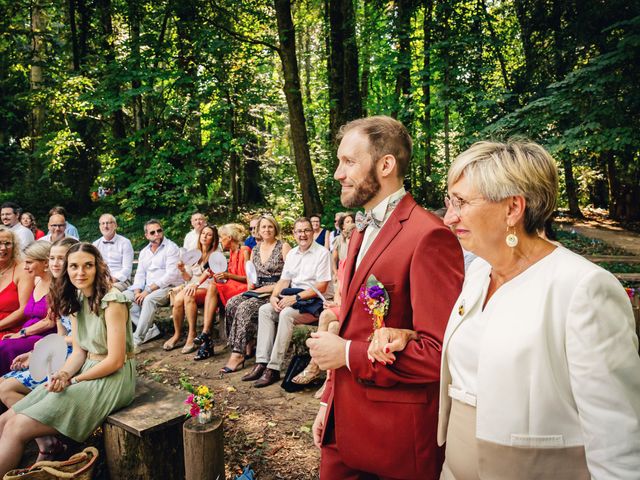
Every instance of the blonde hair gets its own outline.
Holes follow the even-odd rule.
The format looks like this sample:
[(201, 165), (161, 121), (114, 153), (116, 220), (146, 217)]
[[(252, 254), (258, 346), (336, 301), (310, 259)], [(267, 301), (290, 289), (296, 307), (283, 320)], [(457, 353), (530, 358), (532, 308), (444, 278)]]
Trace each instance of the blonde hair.
[(33, 260), (40, 261), (46, 261), (48, 262), (50, 251), (52, 244), (51, 242), (44, 240), (39, 240), (32, 243), (25, 249), (23, 253), (25, 257)]
[(220, 235), (225, 235), (230, 237), (239, 244), (243, 244), (242, 243), (246, 234), (244, 227), (242, 225), (234, 223), (229, 223), (231, 224), (226, 224), (222, 226), (217, 230)]
[(263, 220), (265, 220), (272, 224), (275, 230), (275, 236), (274, 234), (275, 239), (280, 239), (280, 227), (278, 223), (274, 217), (270, 215), (262, 215), (259, 219), (257, 227), (257, 231), (255, 236), (256, 240), (262, 240), (262, 239), (259, 233), (260, 226)]
[(546, 150), (537, 143), (525, 141), (509, 141), (505, 143), (482, 141), (474, 144), (455, 159), (448, 172), (448, 184), (449, 188), (464, 175), (471, 185), (481, 193), (483, 197), (492, 202), (500, 201), (510, 196), (521, 195), (526, 201), (524, 220), (525, 231), (530, 234), (535, 234), (555, 210), (558, 190), (558, 174), (556, 162)]
[(12, 249), (12, 255), (11, 262), (19, 262), (21, 259), (21, 254), (20, 241), (18, 237), (12, 229), (7, 227), (3, 225), (0, 225), (0, 233), (6, 233), (10, 235), (13, 246)]

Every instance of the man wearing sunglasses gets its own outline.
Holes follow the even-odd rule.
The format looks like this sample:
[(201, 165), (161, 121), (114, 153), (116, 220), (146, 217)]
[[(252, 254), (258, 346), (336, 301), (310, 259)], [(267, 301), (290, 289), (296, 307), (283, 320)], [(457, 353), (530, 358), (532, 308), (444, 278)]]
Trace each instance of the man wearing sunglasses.
[(153, 321), (157, 307), (169, 305), (168, 291), (180, 283), (177, 266), (179, 258), (179, 249), (175, 243), (164, 237), (162, 226), (158, 220), (152, 219), (145, 223), (144, 230), (148, 245), (141, 250), (138, 261), (138, 265), (133, 283), (124, 293), (132, 303), (130, 312), (132, 320), (136, 327), (133, 337), (135, 347), (162, 336), (162, 332)]

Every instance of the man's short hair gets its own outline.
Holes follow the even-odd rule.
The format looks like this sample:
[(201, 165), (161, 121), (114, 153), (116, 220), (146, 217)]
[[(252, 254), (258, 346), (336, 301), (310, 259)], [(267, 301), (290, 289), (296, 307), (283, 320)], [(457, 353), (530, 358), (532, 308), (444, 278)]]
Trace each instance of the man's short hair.
[(57, 206), (52, 207), (49, 212), (49, 217), (55, 214), (59, 214), (64, 216), (66, 220), (68, 216), (66, 209), (62, 206), (57, 205)]
[(14, 202), (8, 201), (1, 204), (0, 209), (10, 208), (13, 210), (14, 214), (19, 215), (21, 212), (21, 207), (17, 204)]
[(311, 222), (310, 218), (306, 217), (303, 216), (296, 219), (293, 225), (293, 229), (295, 230), (296, 225), (300, 224), (301, 223), (308, 223), (310, 227), (311, 226)]
[(147, 226), (151, 225), (152, 224), (158, 224), (162, 229), (162, 225), (160, 221), (156, 219), (153, 218), (144, 223), (144, 231), (146, 234), (147, 230)]
[(369, 152), (375, 164), (379, 159), (386, 155), (393, 155), (397, 163), (398, 178), (402, 178), (407, 174), (412, 154), (412, 139), (404, 125), (400, 122), (390, 117), (381, 115), (357, 119), (349, 122), (342, 126), (339, 131), (337, 137), (338, 143), (350, 130), (357, 130), (369, 138)]
[(116, 225), (117, 227), (117, 220), (115, 216), (109, 213), (103, 213), (99, 218), (99, 223), (102, 218), (109, 218), (109, 220), (114, 222)]

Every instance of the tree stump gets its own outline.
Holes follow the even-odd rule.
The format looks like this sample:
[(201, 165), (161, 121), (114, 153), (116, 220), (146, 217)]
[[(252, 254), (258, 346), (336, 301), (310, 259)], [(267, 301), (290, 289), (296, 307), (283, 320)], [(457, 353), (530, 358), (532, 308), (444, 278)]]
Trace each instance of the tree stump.
[(224, 447), (223, 426), (221, 418), (214, 418), (212, 422), (205, 424), (199, 424), (196, 418), (192, 418), (183, 424), (185, 480), (225, 480)]

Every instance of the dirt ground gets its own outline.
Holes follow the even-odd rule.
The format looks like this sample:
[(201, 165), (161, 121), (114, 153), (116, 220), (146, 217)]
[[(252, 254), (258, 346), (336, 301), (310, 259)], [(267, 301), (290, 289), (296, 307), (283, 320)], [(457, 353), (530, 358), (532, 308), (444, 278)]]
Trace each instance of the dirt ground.
[[(253, 382), (242, 382), (240, 378), (254, 366), (254, 360), (247, 362), (244, 370), (220, 377), (219, 372), (230, 353), (217, 344), (215, 356), (205, 361), (193, 361), (194, 354), (183, 355), (178, 348), (166, 353), (162, 349), (162, 339), (144, 345), (137, 357), (139, 374), (180, 390), (179, 380), (181, 376), (187, 377), (191, 383), (207, 385), (214, 393), (216, 414), (224, 418), (225, 448), (225, 460), (227, 468), (227, 479), (232, 479), (249, 463), (260, 480), (293, 479), (305, 480), (317, 479), (320, 455), (312, 440), (311, 428), (320, 402), (312, 397), (318, 385), (298, 393), (288, 393), (280, 387), (280, 382), (265, 388), (257, 389), (252, 386)], [(172, 332), (167, 319), (160, 323)]]

